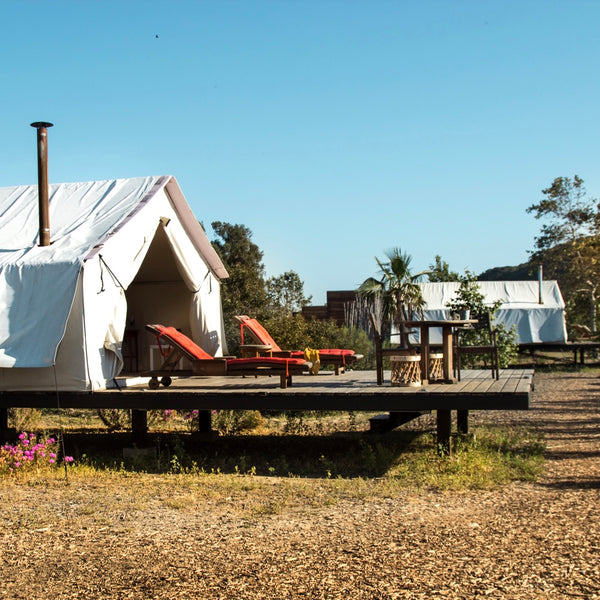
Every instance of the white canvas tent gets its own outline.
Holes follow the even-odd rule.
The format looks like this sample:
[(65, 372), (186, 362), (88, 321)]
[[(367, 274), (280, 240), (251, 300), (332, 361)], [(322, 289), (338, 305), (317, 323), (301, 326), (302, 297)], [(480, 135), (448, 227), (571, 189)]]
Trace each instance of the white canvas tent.
[[(501, 300), (502, 304), (496, 316), (498, 322), (504, 323), (508, 329), (515, 326), (519, 343), (565, 343), (567, 339), (565, 319), (565, 305), (557, 281), (542, 281), (540, 302), (540, 285), (538, 281), (478, 281), (478, 285), (487, 305), (492, 305), (496, 300)], [(448, 302), (454, 299), (459, 286), (458, 282), (420, 283), (425, 303), (424, 318), (430, 320), (449, 318)], [(441, 343), (441, 332), (431, 331), (430, 338), (433, 343)]]
[(120, 371), (123, 363), (121, 351), (126, 326), (136, 366), (140, 371), (148, 368), (154, 341), (144, 329), (146, 323), (159, 322), (179, 328), (214, 356), (222, 355), (224, 342), (219, 279), (229, 276), (187, 203), (175, 179), (169, 175), (118, 180), (51, 185), (49, 190), (51, 246), (38, 246), (38, 186), (23, 186), (0, 189), (0, 390), (92, 390), (105, 388)]

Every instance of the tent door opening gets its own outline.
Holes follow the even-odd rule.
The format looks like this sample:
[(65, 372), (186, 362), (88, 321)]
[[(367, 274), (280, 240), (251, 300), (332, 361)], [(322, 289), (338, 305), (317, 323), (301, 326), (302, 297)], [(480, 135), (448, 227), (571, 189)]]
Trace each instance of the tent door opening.
[[(157, 367), (161, 358), (156, 339), (144, 328), (147, 323), (159, 323), (175, 327), (191, 337), (190, 314), (190, 306), (193, 300), (193, 295), (180, 274), (178, 264), (163, 225), (159, 225), (140, 269), (126, 291), (127, 317), (123, 340), (123, 356), (124, 362), (123, 373), (135, 373)], [(181, 367), (190, 368), (189, 364)]]

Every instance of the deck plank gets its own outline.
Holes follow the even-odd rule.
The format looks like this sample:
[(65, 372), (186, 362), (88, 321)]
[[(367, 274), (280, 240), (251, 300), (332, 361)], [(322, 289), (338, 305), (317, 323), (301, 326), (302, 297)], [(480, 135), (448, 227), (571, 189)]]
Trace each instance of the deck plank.
[[(507, 370), (501, 370), (499, 382), (491, 378), (489, 371), (464, 371), (463, 381), (450, 384), (437, 383), (415, 388), (376, 385), (375, 371), (351, 371), (337, 377), (328, 371), (315, 376), (304, 375), (294, 377), (292, 388), (280, 389), (278, 377), (243, 378), (223, 377), (199, 377), (175, 380), (169, 388), (149, 390), (146, 385), (135, 385), (122, 390), (105, 390), (94, 392), (60, 392), (58, 399), (61, 408), (121, 408), (144, 409), (182, 408), (213, 409), (352, 410), (372, 411), (528, 409), (532, 384), (533, 370)], [(42, 392), (0, 392), (0, 408), (18, 407), (57, 408), (57, 395), (55, 391)], [(385, 380), (389, 382), (389, 372)]]

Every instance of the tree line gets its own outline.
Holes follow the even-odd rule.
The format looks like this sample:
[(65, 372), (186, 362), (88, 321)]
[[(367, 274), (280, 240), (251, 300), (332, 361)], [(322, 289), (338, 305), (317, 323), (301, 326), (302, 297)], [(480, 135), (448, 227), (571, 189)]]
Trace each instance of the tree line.
[[(534, 239), (529, 261), (521, 266), (491, 269), (480, 275), (481, 279), (529, 279), (537, 277), (538, 265), (543, 264), (545, 279), (557, 279), (566, 303), (568, 323), (585, 323), (593, 331), (597, 331), (598, 286), (600, 282), (600, 203), (587, 195), (583, 179), (576, 175), (572, 178), (559, 176), (541, 192), (542, 198), (525, 209), (542, 223), (539, 235)], [(266, 277), (262, 251), (252, 240), (252, 231), (244, 225), (215, 221), (211, 225), (216, 236), (212, 243), (231, 276), (222, 283), (223, 310), (228, 348), (235, 353), (239, 348), (240, 338), (239, 330), (232, 317), (237, 314), (247, 314), (264, 321), (281, 347), (357, 347), (364, 352), (368, 340), (349, 327), (340, 327), (333, 322), (303, 319), (299, 313), (312, 299), (304, 293), (304, 283), (294, 270), (272, 277)], [(358, 291), (366, 295), (396, 279), (405, 294), (417, 281), (426, 279), (433, 282), (456, 281), (471, 284), (479, 278), (468, 270), (463, 274), (454, 271), (442, 257), (437, 255), (426, 271), (412, 274), (410, 255), (397, 248), (387, 253), (387, 262), (376, 259), (380, 276), (367, 279)], [(386, 313), (402, 315), (403, 306), (384, 307)], [(392, 294), (384, 297), (384, 302), (396, 302)], [(409, 303), (405, 308), (410, 309), (415, 300), (409, 297)]]
[(241, 339), (239, 327), (233, 319), (234, 315), (246, 314), (260, 320), (282, 349), (329, 348), (352, 348), (358, 353), (369, 354), (371, 344), (365, 332), (336, 324), (333, 320), (324, 321), (303, 318), (300, 313), (303, 306), (310, 304), (311, 297), (305, 295), (304, 283), (296, 272), (291, 270), (272, 277), (266, 277), (262, 251), (252, 240), (253, 235), (250, 229), (244, 225), (221, 222), (213, 222), (211, 226), (217, 237), (211, 242), (229, 273), (229, 278), (222, 281), (222, 302), (226, 337), (228, 349), (231, 354), (239, 354)]

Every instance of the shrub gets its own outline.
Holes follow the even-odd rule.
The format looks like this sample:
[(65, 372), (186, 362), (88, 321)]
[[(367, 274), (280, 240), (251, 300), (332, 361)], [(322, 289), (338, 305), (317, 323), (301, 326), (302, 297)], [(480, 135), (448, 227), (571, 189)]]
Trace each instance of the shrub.
[[(455, 297), (446, 306), (453, 312), (469, 309), (472, 315), (489, 311), (496, 332), (499, 360), (499, 366), (503, 368), (515, 362), (518, 351), (517, 337), (515, 325), (510, 330), (502, 323), (494, 322), (495, 316), (503, 301), (498, 300), (490, 306), (484, 304), (485, 297), (481, 292), (476, 276), (467, 270), (465, 275), (460, 277), (460, 285)], [(488, 343), (487, 333), (481, 330), (464, 331), (461, 341), (467, 345), (484, 345)], [(486, 365), (487, 355), (471, 354), (473, 355), (465, 355), (464, 361), (465, 367), (473, 367), (483, 361)]]
[[(361, 330), (337, 325), (335, 321), (331, 320), (306, 319), (300, 315), (286, 315), (266, 319), (264, 325), (274, 339), (283, 350), (303, 350), (308, 347), (316, 349), (323, 348), (350, 348), (359, 354), (367, 355), (372, 354), (372, 344), (365, 332)], [(360, 361), (355, 368), (361, 368)]]
[[(234, 434), (259, 428), (263, 426), (265, 421), (261, 413), (257, 410), (212, 410), (212, 429), (220, 432), (224, 434)], [(179, 411), (183, 419), (187, 424), (189, 431), (198, 430), (198, 424), (199, 410), (188, 410)]]
[(40, 410), (33, 408), (9, 408), (8, 415), (9, 415), (9, 419), (13, 426), (17, 431), (23, 431), (29, 428), (34, 428), (41, 420), (42, 414)]
[(131, 425), (131, 411), (124, 409), (98, 409), (98, 415), (105, 426), (111, 431), (128, 429)]
[[(43, 468), (49, 468), (57, 464), (58, 444), (56, 440), (52, 437), (38, 441), (34, 433), (23, 432), (18, 437), (19, 441), (14, 445), (6, 444), (0, 448), (0, 475), (11, 474), (22, 472), (39, 471)], [(74, 459), (69, 456), (65, 456), (63, 460), (66, 463), (71, 463)]]

